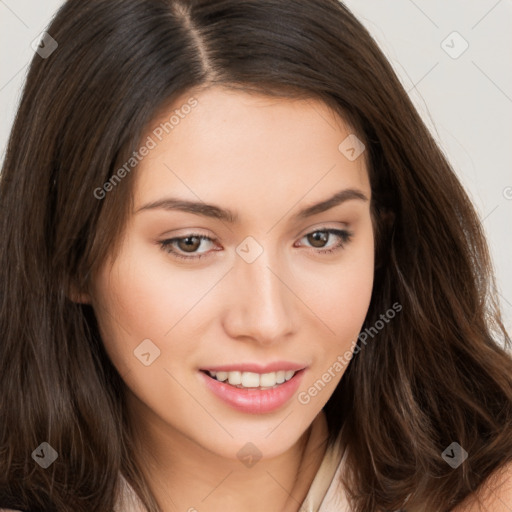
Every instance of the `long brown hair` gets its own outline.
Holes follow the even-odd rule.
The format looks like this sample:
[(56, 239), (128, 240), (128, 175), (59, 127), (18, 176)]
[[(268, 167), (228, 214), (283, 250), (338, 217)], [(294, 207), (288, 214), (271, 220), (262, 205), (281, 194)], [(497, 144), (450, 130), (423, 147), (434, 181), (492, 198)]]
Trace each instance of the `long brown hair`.
[[(408, 511), (446, 511), (462, 501), (493, 472), (512, 459), (512, 359), (506, 351), (512, 343), (500, 320), (489, 254), (478, 217), (458, 179), (419, 116), (387, 60), (361, 23), (338, 0), (67, 0), (47, 30), (59, 45), (50, 56), (34, 55), (9, 143), (0, 182), (0, 506), (44, 511), (104, 511), (113, 509), (120, 471), (126, 476), (151, 512), (160, 510), (134, 458), (133, 438), (124, 408), (122, 379), (106, 356), (91, 306), (70, 301), (70, 289), (88, 291), (89, 278), (115, 247), (131, 206), (133, 171), (99, 200), (95, 194), (138, 149), (144, 132), (161, 109), (188, 91), (216, 84), (286, 98), (320, 98), (346, 120), (364, 143), (372, 190), (372, 210), (377, 219), (375, 280), (372, 298), (363, 329), (371, 338), (360, 337), (356, 353), (325, 408), (331, 446), (342, 427), (350, 478), (345, 483), (355, 512), (404, 509)], [(43, 470), (30, 455), (45, 441), (59, 454), (53, 465)], [(470, 455), (457, 469), (448, 465), (440, 454), (455, 441)], [(402, 306), (398, 317), (379, 330), (375, 326), (394, 303)]]

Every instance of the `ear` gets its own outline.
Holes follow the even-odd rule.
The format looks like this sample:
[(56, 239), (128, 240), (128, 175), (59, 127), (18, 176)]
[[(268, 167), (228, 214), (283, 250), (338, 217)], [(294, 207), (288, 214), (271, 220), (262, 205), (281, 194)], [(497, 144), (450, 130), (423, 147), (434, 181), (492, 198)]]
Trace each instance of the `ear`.
[(89, 294), (85, 292), (80, 293), (76, 291), (71, 291), (71, 292), (67, 294), (68, 298), (73, 302), (83, 304), (91, 304), (91, 299)]
[(73, 281), (68, 285), (66, 294), (67, 298), (73, 302), (81, 304), (91, 304), (91, 297), (89, 293), (83, 290), (78, 286), (76, 282)]

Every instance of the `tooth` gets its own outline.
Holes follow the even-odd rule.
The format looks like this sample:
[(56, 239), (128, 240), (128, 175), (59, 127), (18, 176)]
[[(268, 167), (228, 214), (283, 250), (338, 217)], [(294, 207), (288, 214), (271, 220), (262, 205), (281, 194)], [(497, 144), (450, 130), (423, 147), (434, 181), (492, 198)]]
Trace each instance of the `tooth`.
[(262, 374), (260, 377), (260, 386), (263, 387), (273, 387), (276, 383), (276, 375), (275, 371), (270, 373)]
[(220, 371), (216, 373), (216, 379), (222, 382), (223, 381), (225, 381), (228, 377), (228, 373), (226, 372)]
[(242, 384), (242, 375), (240, 371), (230, 371), (232, 372), (228, 372), (228, 378), (229, 384), (234, 385), (238, 385)]
[(241, 376), (242, 380), (241, 384), (245, 387), (259, 387), (260, 385), (260, 375), (256, 373), (250, 372), (243, 372)]
[(273, 388), (275, 386), (291, 379), (295, 373), (294, 371), (288, 371), (280, 370), (280, 371), (261, 374), (250, 372), (232, 371), (228, 372), (222, 371), (208, 371), (210, 376), (221, 382), (227, 381), (230, 385), (238, 387), (253, 388), (259, 387), (265, 389)]
[(295, 372), (290, 370), (291, 371), (286, 371), (285, 374), (285, 379), (286, 381), (290, 380), (293, 376)]

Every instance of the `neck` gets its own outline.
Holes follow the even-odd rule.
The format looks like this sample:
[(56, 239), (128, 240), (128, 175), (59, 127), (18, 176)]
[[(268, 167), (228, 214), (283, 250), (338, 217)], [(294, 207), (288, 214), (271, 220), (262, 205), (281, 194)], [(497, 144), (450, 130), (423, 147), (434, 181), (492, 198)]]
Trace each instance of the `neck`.
[[(247, 468), (236, 459), (225, 459), (204, 448), (175, 430), (169, 431), (169, 427), (147, 420), (142, 426), (139, 420), (135, 425), (136, 445), (138, 449), (137, 460), (140, 460), (152, 492), (162, 511), (218, 512), (228, 510), (242, 510), (249, 512), (265, 510), (271, 512), (295, 512), (299, 511), (325, 454), (328, 433), (325, 415), (322, 410), (307, 430), (287, 451), (273, 458), (264, 458)], [(146, 418), (150, 415), (132, 410), (134, 418)]]

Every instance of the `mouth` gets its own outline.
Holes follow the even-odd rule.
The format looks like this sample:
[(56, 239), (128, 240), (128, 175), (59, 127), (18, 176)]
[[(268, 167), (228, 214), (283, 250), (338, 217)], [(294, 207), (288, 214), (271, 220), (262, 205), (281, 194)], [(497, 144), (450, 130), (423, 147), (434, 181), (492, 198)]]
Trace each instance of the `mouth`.
[(224, 403), (241, 412), (256, 414), (270, 413), (279, 409), (288, 403), (299, 387), (306, 369), (302, 367), (294, 370), (286, 369), (262, 373), (253, 371), (242, 371), (242, 369), (201, 369), (199, 373), (206, 388)]

